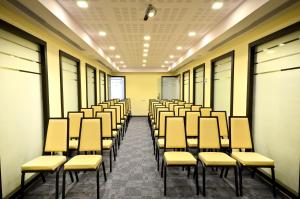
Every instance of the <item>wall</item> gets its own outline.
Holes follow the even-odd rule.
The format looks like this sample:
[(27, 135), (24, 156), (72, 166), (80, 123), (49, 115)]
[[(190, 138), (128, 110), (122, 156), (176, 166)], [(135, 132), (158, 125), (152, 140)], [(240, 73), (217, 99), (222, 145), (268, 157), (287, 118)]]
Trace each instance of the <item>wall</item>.
[[(225, 43), (219, 47), (205, 54), (200, 58), (179, 69), (174, 73), (182, 75), (183, 72), (190, 70), (190, 101), (193, 101), (193, 68), (205, 62), (205, 77), (206, 81), (205, 88), (205, 106), (210, 106), (211, 74), (211, 60), (217, 57), (234, 50), (234, 86), (233, 109), (233, 115), (246, 115), (247, 101), (247, 90), (248, 68), (248, 45), (252, 42), (288, 26), (300, 21), (300, 5), (299, 3), (287, 9), (278, 13), (262, 23), (261, 23), (245, 33)], [(299, 192), (299, 169), (294, 175), (292, 179), (286, 180), (287, 178), (285, 172), (289, 170), (290, 166), (281, 166), (280, 168), (276, 167), (276, 161), (275, 164), (275, 170), (277, 173), (277, 180), (291, 191), (295, 193)], [(287, 162), (286, 156), (277, 154), (277, 159), (280, 159), (280, 161)], [(282, 148), (281, 145), (275, 146), (274, 145), (264, 149), (271, 152), (273, 148)], [(295, 158), (299, 158), (299, 153), (297, 154), (293, 154)], [(293, 168), (300, 166), (298, 165), (292, 165)], [(280, 143), (284, 145), (289, 143)], [(269, 146), (260, 146), (264, 148)]]
[(126, 97), (131, 99), (132, 109), (132, 114), (135, 116), (144, 116), (148, 114), (148, 105), (149, 99), (157, 98), (160, 94), (161, 90), (161, 76), (166, 75), (166, 73), (115, 73), (112, 75), (121, 75), (126, 77)]
[[(60, 81), (59, 58), (59, 50), (62, 50), (67, 53), (79, 59), (80, 59), (81, 81), (81, 92), (82, 106), (86, 108), (86, 63), (87, 63), (100, 69), (107, 73), (111, 72), (110, 70), (102, 66), (94, 59), (88, 57), (83, 54), (83, 52), (77, 49), (70, 45), (50, 31), (45, 29), (45, 28), (30, 18), (20, 13), (16, 12), (5, 6), (0, 4), (0, 18), (5, 21), (43, 40), (47, 43), (47, 51), (48, 73), (49, 92), (50, 114), (51, 117), (60, 117), (61, 115)], [(3, 192), (4, 196), (6, 196), (17, 188), (20, 184), (20, 169), (13, 171), (9, 170), (11, 165), (14, 168), (21, 168), (17, 160), (11, 162), (7, 163), (2, 162), (2, 174)], [(14, 146), (22, 145), (22, 140), (18, 139), (18, 137), (12, 137), (16, 135), (12, 135), (9, 137), (5, 137), (5, 139), (0, 139), (0, 143), (10, 140), (14, 141)], [(97, 95), (99, 100), (99, 73), (97, 70)], [(37, 152), (35, 150), (34, 154), (41, 154), (43, 151)], [(13, 173), (14, 175), (9, 177), (7, 173)], [(0, 154), (8, 152), (6, 151), (0, 151)], [(38, 133), (44, 133), (42, 132), (35, 132)], [(13, 152), (18, 152), (18, 150)]]

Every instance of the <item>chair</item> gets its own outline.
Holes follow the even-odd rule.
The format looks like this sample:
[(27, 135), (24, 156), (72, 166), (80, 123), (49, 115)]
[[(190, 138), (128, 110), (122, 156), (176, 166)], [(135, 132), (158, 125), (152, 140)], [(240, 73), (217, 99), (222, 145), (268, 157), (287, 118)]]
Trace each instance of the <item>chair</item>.
[(116, 160), (115, 147), (113, 139), (114, 139), (113, 135), (112, 126), (112, 112), (108, 111), (106, 112), (97, 112), (96, 114), (96, 118), (101, 118), (102, 120), (102, 144), (103, 150), (107, 150), (109, 151), (110, 165), (110, 172), (112, 172), (112, 150), (113, 152), (114, 157), (114, 161)]
[[(116, 109), (116, 113), (117, 117), (116, 118), (117, 124), (117, 128), (120, 133), (119, 137), (119, 141), (121, 141), (121, 135), (123, 138), (123, 126), (121, 122), (121, 106), (117, 105), (111, 105), (110, 108), (114, 108)], [(120, 145), (120, 142), (119, 143)]]
[[(239, 171), (240, 195), (243, 196), (242, 177), (242, 172), (244, 167), (257, 168), (271, 168), (272, 181), (273, 195), (276, 196), (276, 192), (275, 173), (274, 169), (275, 167), (274, 160), (273, 160), (258, 153), (254, 152), (248, 118), (243, 116), (230, 116), (230, 149), (239, 149), (240, 151), (238, 152), (233, 151), (231, 156), (238, 161)], [(241, 152), (241, 148), (242, 149), (249, 150), (249, 152)]]
[(174, 111), (174, 106), (179, 105), (176, 103), (172, 103), (168, 105), (170, 106), (168, 107), (170, 111)]
[(218, 120), (220, 131), (221, 147), (223, 148), (227, 148), (229, 147), (228, 130), (227, 120), (226, 111), (212, 111), (211, 113), (211, 117), (212, 116), (218, 117)]
[(182, 101), (178, 102), (178, 105), (185, 105), (186, 102)]
[(93, 118), (94, 116), (93, 109), (91, 108), (82, 108), (81, 107), (80, 112), (84, 112), (84, 118)]
[(121, 125), (123, 126), (124, 132), (124, 136), (127, 128), (126, 123), (127, 125), (125, 118), (125, 105), (123, 103), (117, 102), (119, 103), (114, 104), (120, 106), (121, 108), (120, 107), (121, 113)]
[(231, 157), (225, 153), (221, 152), (206, 152), (200, 150), (205, 150), (209, 149), (218, 150), (221, 148), (220, 139), (218, 120), (218, 117), (202, 117), (202, 115), (199, 119), (199, 127), (198, 142), (198, 146), (199, 152), (198, 157), (202, 166), (203, 172), (202, 171), (203, 181), (203, 190), (202, 192), (204, 197), (206, 194), (206, 180), (205, 182), (206, 174), (206, 167), (211, 167), (234, 168), (235, 178), (235, 182), (236, 194), (238, 197), (238, 193), (237, 170), (237, 165), (236, 160)]
[(212, 108), (208, 107), (202, 107), (200, 108), (201, 116), (203, 116), (207, 117), (211, 115)]
[(114, 143), (116, 151), (116, 155), (117, 155), (117, 151), (118, 147), (120, 144), (120, 136), (119, 136), (120, 134), (118, 129), (117, 128), (117, 110), (114, 108), (107, 108), (102, 110), (105, 112), (111, 112), (112, 114), (112, 130), (114, 141), (116, 143)]
[(159, 170), (159, 159), (160, 149), (164, 148), (165, 139), (165, 127), (166, 117), (169, 116), (174, 116), (174, 111), (161, 111), (160, 114), (159, 119), (160, 117), (159, 123), (158, 134), (156, 142), (156, 153), (157, 167), (158, 172)]
[[(180, 117), (168, 116), (167, 118), (166, 116), (165, 134), (164, 153), (162, 161), (162, 169), (161, 171), (164, 177), (164, 194), (166, 197), (167, 185), (167, 167), (182, 167), (182, 166), (190, 168), (190, 167), (194, 167), (196, 186), (196, 190), (197, 196), (199, 193), (198, 185), (198, 181), (197, 160), (191, 153), (186, 151), (187, 147), (186, 146), (186, 134), (185, 130), (184, 117)], [(184, 150), (182, 151), (166, 151), (170, 149), (175, 150)]]
[(160, 108), (164, 108), (166, 107), (160, 104), (159, 105), (155, 105), (153, 109), (153, 119), (151, 121), (151, 130), (153, 131), (156, 127), (157, 113), (157, 109)]
[(184, 105), (176, 105), (175, 104), (174, 109), (175, 116), (179, 116), (179, 110), (180, 108), (184, 108)]
[(192, 105), (191, 108), (192, 111), (200, 111), (200, 110), (202, 106), (200, 105)]
[[(26, 173), (40, 173), (42, 174), (46, 172), (55, 173), (56, 175), (56, 199), (59, 195), (59, 173), (62, 166), (66, 161), (67, 159), (65, 155), (57, 155), (62, 152), (66, 155), (68, 147), (68, 119), (56, 118), (49, 119), (47, 132), (44, 149), (44, 154), (26, 163), (21, 166), (21, 197), (24, 194), (25, 176)], [(42, 176), (43, 181), (45, 181), (43, 175)], [(45, 154), (50, 153), (49, 156)]]
[[(64, 165), (63, 177), (62, 196), (63, 199), (65, 198), (65, 176), (67, 171), (76, 171), (74, 172), (83, 171), (96, 171), (97, 191), (97, 198), (99, 199), (100, 195), (99, 194), (100, 189), (99, 186), (99, 174), (100, 166), (102, 165), (104, 177), (105, 181), (106, 181), (105, 165), (103, 160), (102, 153), (102, 125), (101, 118), (83, 118), (81, 121), (81, 129), (79, 141), (78, 154), (72, 158), (67, 162)], [(82, 152), (91, 152), (96, 154), (81, 155)]]
[(189, 148), (197, 148), (198, 144), (198, 122), (199, 124), (198, 119), (200, 116), (201, 115), (199, 111), (190, 111), (186, 112), (186, 126), (187, 140), (187, 144)]
[(168, 108), (164, 107), (159, 107), (158, 109), (157, 107), (156, 114), (156, 120), (154, 125), (154, 129), (150, 132), (153, 132), (151, 133), (152, 137), (154, 152), (155, 155), (155, 139), (158, 135), (159, 124), (160, 112), (163, 111), (168, 111)]
[(96, 117), (96, 113), (99, 112), (101, 112), (103, 109), (104, 108), (100, 105), (92, 105), (91, 107), (93, 110), (93, 117)]
[(186, 112), (189, 111), (191, 111), (191, 108), (179, 108), (179, 112), (178, 116), (181, 116), (185, 117), (186, 116)]
[(110, 102), (103, 102), (98, 105), (100, 105), (104, 108), (110, 108)]
[(84, 116), (84, 112), (68, 112), (69, 126), (69, 139), (70, 137), (69, 144), (69, 153), (71, 149), (72, 150), (77, 150), (78, 148), (78, 140), (80, 132), (80, 126), (81, 120)]
[(190, 108), (194, 105), (191, 103), (185, 103), (184, 106), (186, 108)]

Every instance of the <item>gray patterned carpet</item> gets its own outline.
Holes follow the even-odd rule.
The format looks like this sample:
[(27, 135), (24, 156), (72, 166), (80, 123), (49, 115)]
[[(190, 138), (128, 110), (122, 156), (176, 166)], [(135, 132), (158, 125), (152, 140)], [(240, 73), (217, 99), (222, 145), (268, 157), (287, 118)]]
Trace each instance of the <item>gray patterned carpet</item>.
[[(105, 163), (108, 181), (104, 183), (103, 173), (100, 172), (100, 198), (130, 199), (141, 198), (146, 199), (163, 198), (163, 181), (156, 169), (156, 162), (153, 154), (152, 143), (146, 117), (133, 117), (131, 121), (126, 135), (118, 152), (117, 160), (113, 164), (113, 172), (109, 173), (109, 160), (107, 155), (105, 155)], [(186, 172), (183, 172), (181, 168), (169, 168), (168, 172), (167, 187), (168, 185), (167, 198), (203, 198), (202, 194), (196, 197), (194, 180), (186, 178)], [(207, 175), (207, 194), (206, 198), (235, 198), (233, 171), (229, 171), (227, 179), (221, 179), (216, 171), (208, 170)], [(67, 175), (66, 197), (75, 199), (96, 198), (96, 177), (94, 172), (86, 172), (79, 175), (79, 182), (72, 183)], [(243, 198), (273, 198), (271, 188), (268, 184), (256, 177), (252, 179), (246, 170), (243, 175), (244, 193)], [(26, 191), (25, 198), (55, 198), (55, 175), (48, 175), (46, 179), (46, 183), (39, 181)], [(202, 180), (201, 169), (199, 169), (199, 183), (201, 191)], [(277, 199), (286, 197), (278, 192)], [(60, 192), (61, 190), (61, 181), (60, 183)]]

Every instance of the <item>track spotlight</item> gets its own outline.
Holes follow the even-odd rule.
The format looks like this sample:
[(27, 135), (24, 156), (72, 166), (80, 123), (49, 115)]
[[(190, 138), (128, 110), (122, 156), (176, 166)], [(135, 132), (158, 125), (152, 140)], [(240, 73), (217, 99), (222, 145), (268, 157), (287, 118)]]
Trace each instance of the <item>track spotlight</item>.
[(149, 4), (146, 10), (144, 18), (144, 22), (145, 21), (149, 20), (147, 19), (153, 17), (156, 15), (157, 11), (155, 7), (154, 7), (150, 4)]

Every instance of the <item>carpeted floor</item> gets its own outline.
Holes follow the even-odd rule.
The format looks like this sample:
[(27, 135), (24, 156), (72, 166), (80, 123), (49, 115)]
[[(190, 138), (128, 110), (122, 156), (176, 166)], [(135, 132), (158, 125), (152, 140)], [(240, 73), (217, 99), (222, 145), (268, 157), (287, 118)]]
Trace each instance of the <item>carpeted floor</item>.
[[(109, 174), (109, 163), (108, 155), (105, 155), (105, 163), (108, 181), (104, 182), (103, 174), (101, 169), (100, 176), (100, 198), (130, 199), (141, 198), (145, 199), (156, 198), (163, 198), (163, 180), (158, 172), (156, 168), (156, 162), (153, 153), (152, 143), (149, 129), (146, 117), (132, 117), (125, 137), (118, 152), (117, 160), (113, 164), (113, 171)], [(199, 196), (196, 195), (195, 186), (193, 179), (186, 176), (186, 171), (183, 172), (181, 168), (168, 168), (167, 188), (167, 198), (203, 198), (201, 192)], [(235, 198), (233, 171), (229, 171), (227, 179), (223, 179), (219, 177), (218, 172), (209, 169), (207, 173), (207, 177), (206, 181), (207, 185), (207, 194), (206, 198)], [(66, 197), (82, 199), (91, 198), (96, 198), (96, 176), (94, 172), (89, 172), (83, 173), (81, 172), (79, 176), (79, 182), (72, 183), (67, 175)], [(253, 180), (246, 170), (243, 174), (244, 196), (241, 198), (273, 198), (271, 187), (263, 181), (257, 175)], [(48, 175), (44, 184), (41, 180), (34, 184), (26, 193), (25, 198), (55, 198), (55, 175)], [(201, 190), (202, 180), (201, 169), (199, 169), (199, 184)], [(286, 197), (278, 192), (277, 199)], [(61, 190), (61, 180), (60, 182), (60, 192)]]

